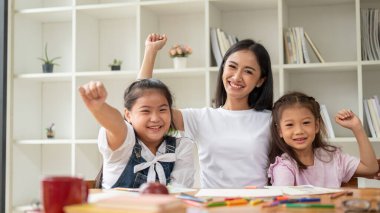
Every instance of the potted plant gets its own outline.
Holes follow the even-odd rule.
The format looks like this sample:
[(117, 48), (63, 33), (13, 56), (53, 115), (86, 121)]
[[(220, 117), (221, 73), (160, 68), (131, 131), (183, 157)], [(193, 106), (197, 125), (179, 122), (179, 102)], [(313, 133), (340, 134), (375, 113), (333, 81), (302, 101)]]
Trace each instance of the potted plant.
[(50, 138), (54, 138), (55, 134), (54, 129), (53, 128), (55, 124), (53, 123), (48, 127), (46, 129), (47, 132), (46, 133), (47, 138), (52, 139)]
[(122, 60), (114, 59), (110, 65), (109, 63), (109, 68), (110, 66), (111, 70), (115, 71), (116, 70), (121, 70), (121, 68)]
[(186, 45), (179, 45), (177, 44), (170, 48), (169, 53), (170, 57), (173, 58), (174, 66), (175, 69), (179, 69), (186, 68), (187, 60), (187, 56), (188, 56), (192, 53), (192, 49), (190, 46)]
[(47, 44), (45, 44), (45, 50), (44, 48), (45, 57), (43, 58), (39, 57), (40, 60), (44, 62), (42, 66), (43, 70), (43, 73), (52, 73), (53, 71), (54, 65), (58, 65), (57, 66), (60, 64), (55, 63), (55, 60), (59, 59), (62, 57), (57, 57), (50, 59), (49, 59), (47, 51)]

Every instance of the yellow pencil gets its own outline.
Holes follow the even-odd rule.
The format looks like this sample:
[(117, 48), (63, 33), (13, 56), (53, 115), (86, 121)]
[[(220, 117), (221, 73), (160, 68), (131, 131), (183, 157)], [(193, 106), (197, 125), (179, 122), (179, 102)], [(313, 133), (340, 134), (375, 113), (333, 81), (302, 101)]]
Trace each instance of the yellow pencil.
[(262, 199), (254, 199), (256, 200), (251, 200), (249, 203), (249, 205), (254, 206), (264, 202)]

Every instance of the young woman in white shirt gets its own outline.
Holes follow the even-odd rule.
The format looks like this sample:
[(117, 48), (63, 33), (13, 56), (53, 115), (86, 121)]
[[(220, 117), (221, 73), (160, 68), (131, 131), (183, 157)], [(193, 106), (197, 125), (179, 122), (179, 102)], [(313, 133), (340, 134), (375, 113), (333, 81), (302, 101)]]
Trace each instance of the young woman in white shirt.
[[(266, 49), (261, 44), (249, 39), (238, 42), (229, 49), (224, 56), (219, 72), (216, 97), (216, 108), (210, 108), (173, 110), (173, 120), (176, 128), (195, 141), (198, 147), (200, 162), (201, 188), (242, 188), (249, 185), (262, 186), (267, 184), (266, 172), (268, 165), (268, 160), (270, 133), (270, 112), (273, 102), (273, 82), (270, 57)], [(145, 44), (146, 49), (142, 66), (138, 78), (151, 78), (156, 54), (165, 44), (168, 38), (164, 35), (150, 34), (147, 38)]]

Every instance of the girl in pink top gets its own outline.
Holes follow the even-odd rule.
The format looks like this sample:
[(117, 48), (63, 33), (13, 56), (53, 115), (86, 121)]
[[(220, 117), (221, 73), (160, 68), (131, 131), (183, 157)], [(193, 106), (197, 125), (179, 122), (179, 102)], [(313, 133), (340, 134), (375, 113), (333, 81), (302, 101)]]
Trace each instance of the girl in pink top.
[(271, 135), (272, 135), (270, 159), (271, 163), (268, 172), (272, 185), (282, 186), (305, 185), (309, 184), (315, 186), (336, 188), (340, 187), (342, 182), (348, 182), (353, 175), (358, 175), (358, 176), (374, 174), (378, 170), (378, 166), (375, 154), (361, 123), (357, 116), (350, 110), (344, 109), (339, 111), (334, 120), (340, 125), (351, 130), (355, 136), (359, 145), (360, 155), (360, 159), (341, 152), (340, 148), (327, 144), (325, 139), (326, 133), (325, 127), (320, 114), (320, 105), (314, 98), (298, 92), (292, 92), (281, 97), (274, 105), (272, 113)]

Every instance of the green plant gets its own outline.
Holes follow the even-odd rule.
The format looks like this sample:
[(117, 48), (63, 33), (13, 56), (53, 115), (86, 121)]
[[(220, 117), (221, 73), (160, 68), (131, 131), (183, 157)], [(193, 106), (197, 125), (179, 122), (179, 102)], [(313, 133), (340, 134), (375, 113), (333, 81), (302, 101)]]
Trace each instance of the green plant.
[(45, 55), (44, 58), (39, 57), (38, 59), (39, 59), (45, 63), (43, 64), (47, 64), (60, 65), (54, 62), (54, 61), (61, 58), (62, 57), (55, 57), (51, 59), (49, 59), (47, 51), (47, 44), (46, 42), (44, 51)]
[(109, 67), (116, 66), (121, 66), (122, 62), (122, 60), (114, 59), (110, 65), (109, 63)]

